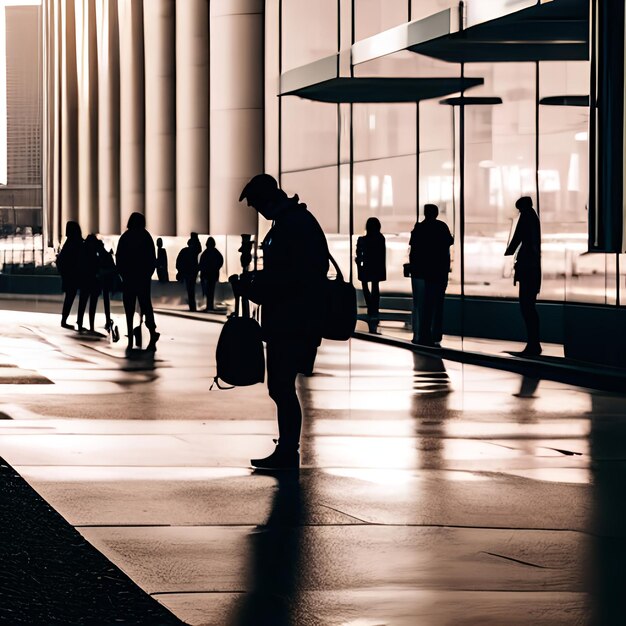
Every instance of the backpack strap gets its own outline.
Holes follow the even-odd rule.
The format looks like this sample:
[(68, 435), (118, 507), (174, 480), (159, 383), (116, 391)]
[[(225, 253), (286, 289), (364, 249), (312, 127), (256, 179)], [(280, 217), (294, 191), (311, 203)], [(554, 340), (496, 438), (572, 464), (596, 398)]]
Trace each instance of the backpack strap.
[(330, 252), (329, 251), (328, 256), (329, 260), (334, 267), (336, 271), (337, 275), (337, 280), (344, 281), (343, 274), (338, 264)]
[(220, 390), (230, 390), (235, 388), (235, 386), (224, 386), (220, 384), (218, 376), (215, 376), (211, 385), (209, 389), (210, 392), (213, 388), (215, 386)]

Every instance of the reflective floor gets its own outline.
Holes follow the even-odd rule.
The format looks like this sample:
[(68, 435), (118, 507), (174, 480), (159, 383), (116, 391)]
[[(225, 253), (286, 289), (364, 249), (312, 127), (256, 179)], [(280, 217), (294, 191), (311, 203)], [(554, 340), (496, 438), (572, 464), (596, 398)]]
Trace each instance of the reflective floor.
[(248, 459), (271, 451), (275, 428), (273, 406), (262, 385), (228, 391), (209, 391), (219, 324), (158, 316), (162, 337), (155, 361), (138, 353), (126, 360), (122, 345), (81, 337), (60, 328), (58, 315), (0, 310), (0, 418), (0, 452), (49, 503), (139, 585), (189, 624), (338, 625), (349, 626), (471, 624), (623, 624), (626, 611), (626, 398), (417, 355), (398, 348), (357, 341), (322, 344), (314, 376), (299, 382), (306, 416), (300, 476), (259, 475), (249, 470)]

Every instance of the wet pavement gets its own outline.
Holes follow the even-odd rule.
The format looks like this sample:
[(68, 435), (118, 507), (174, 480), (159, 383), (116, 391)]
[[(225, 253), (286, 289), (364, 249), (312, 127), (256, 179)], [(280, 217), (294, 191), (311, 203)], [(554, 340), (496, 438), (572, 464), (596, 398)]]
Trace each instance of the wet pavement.
[(0, 418), (0, 453), (78, 532), (155, 599), (188, 624), (325, 624), (350, 626), (472, 624), (622, 624), (626, 609), (626, 397), (418, 355), (403, 349), (355, 340), (322, 344), (314, 376), (299, 381), (305, 414), (300, 475), (264, 475), (250, 471), (248, 459), (271, 451), (275, 427), (273, 406), (263, 386), (209, 393), (219, 325), (167, 316), (157, 318), (162, 337), (154, 360), (138, 353), (126, 360), (122, 345), (81, 337), (58, 327), (58, 315), (0, 310), (0, 364), (16, 371), (18, 383), (0, 376), (3, 401)]

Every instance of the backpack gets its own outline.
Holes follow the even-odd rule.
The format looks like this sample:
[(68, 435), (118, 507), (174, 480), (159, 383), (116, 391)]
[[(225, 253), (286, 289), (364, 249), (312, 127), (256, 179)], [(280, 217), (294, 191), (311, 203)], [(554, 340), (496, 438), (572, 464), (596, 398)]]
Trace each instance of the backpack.
[(351, 337), (356, 327), (357, 315), (357, 305), (356, 290), (352, 284), (344, 280), (343, 275), (336, 261), (329, 252), (329, 259), (337, 272), (336, 279), (326, 279), (324, 289), (324, 309), (322, 317), (321, 337), (327, 339), (345, 341)]
[[(221, 330), (216, 349), (216, 360), (217, 374), (211, 387), (216, 384), (219, 389), (227, 389), (236, 386), (248, 386), (263, 382), (265, 377), (265, 359), (260, 324), (253, 318), (240, 315), (240, 297), (235, 298), (235, 311), (228, 319)], [(220, 380), (232, 386), (227, 388), (220, 385)]]

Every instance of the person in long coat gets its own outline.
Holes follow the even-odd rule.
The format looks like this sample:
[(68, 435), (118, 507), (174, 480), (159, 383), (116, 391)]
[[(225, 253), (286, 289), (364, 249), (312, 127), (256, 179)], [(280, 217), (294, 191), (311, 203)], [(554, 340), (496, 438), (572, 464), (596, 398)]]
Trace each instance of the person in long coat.
[(200, 276), (203, 293), (206, 298), (206, 311), (210, 311), (214, 309), (214, 300), (215, 288), (219, 278), (219, 273), (224, 261), (222, 254), (217, 250), (215, 241), (213, 237), (208, 237), (205, 251), (201, 254), (199, 264)]
[(370, 217), (366, 222), (366, 234), (357, 239), (356, 254), (357, 275), (362, 285), (363, 294), (367, 307), (369, 333), (376, 333), (379, 321), (380, 292), (379, 283), (386, 280), (386, 247), (385, 238), (381, 232), (381, 223), (376, 217)]

